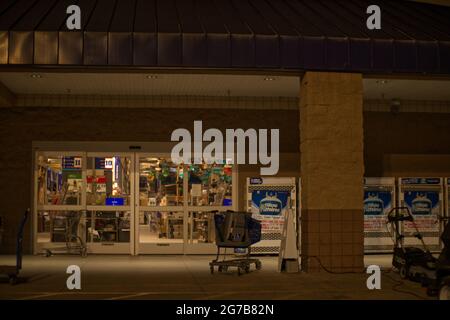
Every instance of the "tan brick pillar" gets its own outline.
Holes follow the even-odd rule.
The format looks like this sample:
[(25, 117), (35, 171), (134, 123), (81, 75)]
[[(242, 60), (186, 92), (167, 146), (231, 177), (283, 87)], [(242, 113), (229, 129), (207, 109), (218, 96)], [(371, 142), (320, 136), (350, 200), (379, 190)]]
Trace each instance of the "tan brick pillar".
[(301, 233), (302, 269), (307, 272), (321, 271), (319, 260), (324, 267), (333, 271), (361, 271), (363, 267), (363, 186), (364, 165), (363, 160), (363, 88), (362, 74), (318, 72), (307, 72), (301, 81), (300, 104), (300, 137), (302, 193)]

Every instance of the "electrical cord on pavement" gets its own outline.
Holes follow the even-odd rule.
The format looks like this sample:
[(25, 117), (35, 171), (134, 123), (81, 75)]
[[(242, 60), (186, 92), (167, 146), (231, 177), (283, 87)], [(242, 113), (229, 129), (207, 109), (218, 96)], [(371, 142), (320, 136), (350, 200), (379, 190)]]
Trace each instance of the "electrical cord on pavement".
[(384, 276), (391, 280), (395, 284), (392, 286), (392, 290), (399, 293), (408, 294), (413, 296), (419, 299), (424, 300), (428, 300), (427, 298), (419, 295), (413, 292), (399, 289), (400, 287), (405, 285), (405, 282), (402, 280), (397, 280), (387, 275)]
[[(405, 285), (405, 282), (402, 280), (397, 280), (389, 276), (388, 275), (388, 274), (393, 272), (393, 268), (388, 268), (386, 269), (381, 269), (381, 271), (385, 276), (386, 277), (391, 280), (394, 284), (391, 289), (395, 292), (404, 294), (408, 294), (422, 300), (428, 300), (427, 298), (419, 295), (413, 292), (400, 289), (400, 287)], [(330, 274), (357, 274), (366, 273), (366, 269), (364, 268), (360, 271), (347, 271), (339, 272), (330, 270), (324, 266), (322, 262), (318, 256), (313, 256), (301, 255), (302, 258), (312, 258), (316, 259), (322, 269), (326, 272)]]
[[(318, 256), (313, 256), (301, 255), (302, 258), (313, 258), (317, 260), (321, 268), (328, 273), (333, 274), (355, 274), (366, 273), (366, 268), (361, 269), (361, 271), (346, 271), (340, 272), (336, 271), (332, 271), (325, 267)], [(384, 273), (388, 273), (392, 272), (392, 268), (380, 268), (381, 272)]]
[(304, 258), (309, 259), (311, 258), (316, 259), (322, 269), (328, 273), (333, 274), (355, 274), (364, 273), (366, 272), (364, 268), (363, 267), (362, 271), (343, 271), (341, 272), (329, 270), (328, 268), (324, 266), (322, 262), (318, 256), (300, 255), (302, 259)]

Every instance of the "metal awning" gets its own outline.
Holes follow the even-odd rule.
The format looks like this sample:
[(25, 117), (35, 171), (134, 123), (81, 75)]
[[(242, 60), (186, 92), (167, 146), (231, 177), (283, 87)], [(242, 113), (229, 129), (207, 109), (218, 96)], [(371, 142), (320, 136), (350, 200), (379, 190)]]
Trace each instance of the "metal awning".
[[(314, 70), (353, 71), (369, 73), (407, 73), (450, 74), (450, 8), (406, 1), (324, 0), (0, 0), (0, 65), (57, 66), (87, 66), (222, 69), (279, 70)], [(366, 26), (366, 8), (372, 4), (378, 4), (382, 10), (382, 30), (368, 30)], [(66, 28), (66, 8), (72, 4), (80, 6), (82, 14), (81, 31), (71, 31)]]

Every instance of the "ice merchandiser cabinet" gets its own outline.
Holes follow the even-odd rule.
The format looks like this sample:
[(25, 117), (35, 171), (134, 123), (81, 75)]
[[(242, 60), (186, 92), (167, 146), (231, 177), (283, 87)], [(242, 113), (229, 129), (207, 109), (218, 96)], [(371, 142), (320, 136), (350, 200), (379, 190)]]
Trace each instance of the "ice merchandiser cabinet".
[(289, 177), (259, 177), (257, 178), (247, 178), (247, 211), (252, 213), (252, 217), (261, 221), (261, 241), (252, 246), (252, 253), (261, 254), (278, 254), (280, 249), (282, 235), (285, 219), (286, 210), (290, 208), (294, 214), (295, 218), (294, 221), (297, 221), (297, 201), (296, 197), (297, 193), (296, 179)]
[(396, 198), (395, 178), (391, 177), (368, 177), (364, 179), (364, 249), (366, 253), (375, 253), (392, 252), (392, 238), (386, 226), (386, 218), (389, 211), (395, 206)]
[(414, 219), (414, 223), (410, 222), (405, 221), (402, 226), (405, 237), (404, 244), (407, 245), (421, 246), (420, 240), (415, 237), (416, 230), (414, 224), (422, 235), (424, 241), (430, 250), (435, 252), (440, 251), (440, 244), (441, 224), (439, 218), (444, 214), (444, 191), (443, 178), (399, 178), (399, 205), (408, 207), (410, 209)]

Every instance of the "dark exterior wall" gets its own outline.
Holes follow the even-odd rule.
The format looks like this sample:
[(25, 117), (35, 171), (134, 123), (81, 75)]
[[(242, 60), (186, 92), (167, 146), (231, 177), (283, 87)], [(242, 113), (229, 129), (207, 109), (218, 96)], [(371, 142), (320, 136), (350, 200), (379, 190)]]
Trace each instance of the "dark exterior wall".
[[(32, 169), (32, 141), (168, 141), (173, 130), (177, 128), (192, 128), (194, 120), (204, 120), (204, 129), (211, 127), (222, 129), (231, 128), (280, 128), (280, 138), (281, 152), (289, 155), (281, 155), (279, 176), (298, 176), (300, 171), (299, 151), (298, 112), (294, 110), (274, 110), (198, 109), (91, 108), (15, 108), (1, 108), (0, 113), (0, 198), (1, 204), (0, 213), (5, 219), (5, 231), (3, 244), (0, 248), (0, 253), (14, 253), (17, 226), (24, 210), (32, 204), (32, 185), (31, 181)], [(440, 162), (441, 174), (450, 176), (450, 164), (441, 163), (449, 158), (444, 154), (450, 155), (450, 114), (408, 113), (395, 114), (376, 112), (365, 112), (364, 117), (365, 167), (366, 176), (379, 176), (395, 174), (395, 168), (386, 168), (386, 161), (392, 154), (401, 155), (392, 163), (420, 163), (410, 167), (410, 174), (422, 175), (431, 162)], [(245, 178), (259, 174), (259, 166), (240, 166), (239, 171), (239, 204), (243, 209), (245, 197)], [(30, 253), (31, 243), (31, 223), (28, 222), (25, 243), (26, 250)], [(427, 154), (427, 161), (415, 161), (420, 154)]]
[[(211, 127), (223, 130), (230, 128), (280, 128), (280, 152), (297, 153), (299, 146), (297, 112), (284, 110), (274, 112), (270, 110), (200, 109), (173, 109), (115, 108), (43, 108), (15, 108), (2, 108), (0, 122), (0, 200), (2, 204), (0, 208), (0, 215), (4, 217), (5, 231), (0, 252), (14, 252), (15, 244), (15, 236), (21, 215), (32, 202), (32, 141), (169, 141), (173, 130), (179, 128), (187, 128), (193, 132), (193, 120), (203, 120), (203, 131)], [(24, 242), (28, 253), (31, 247), (31, 223), (28, 223)]]
[(381, 176), (414, 175), (427, 175), (450, 176), (450, 162), (445, 163), (449, 158), (445, 155), (450, 155), (450, 113), (402, 113), (396, 114), (380, 112), (365, 112), (364, 117), (364, 131), (365, 175), (376, 177)]

